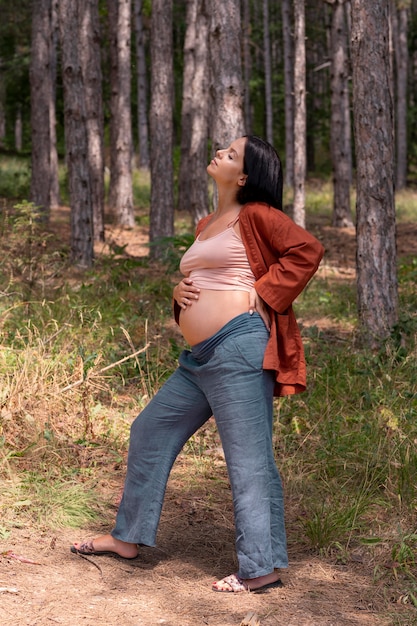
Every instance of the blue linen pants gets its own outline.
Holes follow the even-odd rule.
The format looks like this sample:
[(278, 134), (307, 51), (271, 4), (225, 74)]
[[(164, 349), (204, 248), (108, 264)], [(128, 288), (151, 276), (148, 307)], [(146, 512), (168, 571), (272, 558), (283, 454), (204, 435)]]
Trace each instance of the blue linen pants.
[(126, 542), (154, 546), (169, 473), (178, 454), (187, 440), (213, 415), (215, 419), (225, 455), (232, 492), (234, 510), (236, 551), (239, 565), (238, 575), (244, 578), (255, 578), (288, 566), (282, 484), (274, 458), (272, 442), (273, 400), (273, 373), (261, 368), (269, 332), (258, 314), (244, 313), (231, 320), (215, 335), (181, 354), (178, 367), (132, 424), (125, 486), (114, 529), (111, 534), (116, 538)]

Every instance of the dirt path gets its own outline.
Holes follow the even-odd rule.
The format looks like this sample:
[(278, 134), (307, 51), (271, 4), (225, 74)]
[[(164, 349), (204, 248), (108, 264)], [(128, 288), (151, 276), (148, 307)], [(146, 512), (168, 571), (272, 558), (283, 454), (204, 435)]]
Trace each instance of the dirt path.
[[(0, 554), (9, 551), (32, 560), (38, 564), (22, 562), (11, 556), (0, 557), (0, 625), (47, 626), (54, 624), (81, 626), (239, 626), (249, 611), (255, 612), (263, 626), (387, 626), (392, 623), (386, 616), (388, 611), (404, 616), (401, 625), (408, 626), (405, 616), (410, 616), (410, 625), (416, 610), (397, 604), (390, 605), (390, 589), (373, 584), (372, 564), (358, 553), (346, 564), (338, 564), (335, 558), (320, 558), (312, 554), (304, 545), (290, 501), (287, 510), (290, 568), (282, 574), (283, 587), (263, 593), (226, 594), (212, 592), (211, 585), (214, 580), (236, 570), (231, 497), (225, 469), (219, 461), (216, 471), (216, 481), (213, 487), (213, 476), (196, 470), (190, 480), (192, 460), (181, 454), (174, 468), (169, 483), (158, 536), (158, 548), (141, 548), (139, 558), (131, 561), (105, 556), (86, 558), (70, 553), (69, 547), (73, 541), (108, 532), (111, 517), (104, 523), (85, 530), (31, 531), (27, 524), (24, 529), (13, 529), (9, 539), (0, 543)], [(122, 478), (121, 474), (113, 495), (118, 492)]]
[[(104, 556), (86, 559), (69, 553), (69, 547), (75, 533), (65, 530), (58, 538), (50, 533), (13, 532), (13, 540), (3, 543), (1, 550), (6, 549), (37, 561), (39, 565), (29, 564), (3, 557), (0, 564), (0, 588), (8, 588), (0, 596), (0, 624), (28, 626), (58, 624), (69, 626), (156, 626), (162, 624), (166, 626), (238, 626), (249, 611), (256, 612), (262, 626), (377, 626), (388, 625), (389, 621), (377, 615), (384, 604), (371, 581), (371, 573), (357, 566), (339, 566), (308, 555), (291, 557), (291, 567), (283, 577), (284, 587), (261, 594), (220, 594), (211, 591), (211, 584), (217, 574), (232, 571), (231, 555), (214, 554), (207, 542), (190, 555), (187, 533), (177, 540), (171, 548), (161, 539), (161, 550), (142, 549), (140, 559), (130, 561)], [(214, 557), (219, 560), (219, 568), (212, 567)]]
[(90, 562), (70, 555), (67, 549), (70, 537), (64, 532), (65, 539), (61, 538), (51, 550), (51, 536), (41, 536), (19, 543), (19, 549), (39, 560), (42, 566), (29, 565), (3, 559), (1, 566), (1, 585), (17, 590), (1, 594), (0, 619), (3, 625), (37, 625), (60, 624), (64, 625), (153, 626), (164, 624), (168, 626), (238, 626), (249, 611), (254, 611), (259, 616), (262, 626), (349, 626), (389, 624), (373, 612), (372, 589), (367, 578), (348, 568), (336, 567), (316, 559), (293, 561), (283, 589), (263, 594), (227, 595), (210, 592), (212, 577), (202, 563), (189, 564), (184, 577), (184, 562), (178, 554), (152, 565), (154, 556), (136, 563), (117, 561), (109, 557), (97, 557), (93, 562), (99, 564), (100, 571)]

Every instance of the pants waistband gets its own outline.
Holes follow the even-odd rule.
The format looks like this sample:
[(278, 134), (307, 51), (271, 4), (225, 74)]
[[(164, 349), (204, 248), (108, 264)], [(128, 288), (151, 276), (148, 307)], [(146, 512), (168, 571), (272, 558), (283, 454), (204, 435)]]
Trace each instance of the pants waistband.
[(216, 347), (220, 344), (227, 338), (231, 336), (236, 336), (252, 332), (256, 330), (263, 330), (267, 333), (265, 325), (262, 319), (258, 313), (248, 314), (250, 313), (243, 313), (233, 318), (228, 322), (216, 333), (207, 339), (195, 345), (191, 349), (191, 353), (193, 357), (197, 362), (202, 363), (208, 362)]

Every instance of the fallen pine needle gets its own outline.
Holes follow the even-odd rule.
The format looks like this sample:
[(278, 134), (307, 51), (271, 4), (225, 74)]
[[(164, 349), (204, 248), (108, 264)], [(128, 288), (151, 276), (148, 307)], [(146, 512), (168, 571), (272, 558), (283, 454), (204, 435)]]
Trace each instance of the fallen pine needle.
[(16, 588), (12, 587), (0, 587), (0, 593), (7, 593), (18, 594), (19, 592), (20, 591)]
[(18, 561), (23, 563), (36, 565), (40, 565), (42, 564), (26, 557), (19, 555), (15, 554), (12, 550), (1, 552), (1, 556), (7, 558), (14, 559)]

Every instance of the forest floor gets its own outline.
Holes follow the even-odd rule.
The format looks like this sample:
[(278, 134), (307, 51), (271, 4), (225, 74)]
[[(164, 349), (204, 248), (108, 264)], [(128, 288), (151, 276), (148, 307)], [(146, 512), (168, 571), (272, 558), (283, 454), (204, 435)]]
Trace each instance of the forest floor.
[[(169, 482), (158, 538), (158, 549), (141, 548), (139, 558), (131, 561), (105, 556), (84, 558), (70, 553), (70, 543), (109, 531), (110, 518), (100, 525), (80, 530), (66, 529), (54, 532), (37, 527), (15, 528), (7, 540), (0, 541), (0, 621), (1, 625), (132, 626), (238, 626), (255, 613), (261, 626), (386, 626), (390, 624), (417, 625), (417, 610), (403, 604), (395, 591), (395, 581), (375, 583), (374, 564), (364, 553), (352, 551), (345, 562), (340, 562), (332, 555), (319, 556), (301, 542), (291, 501), (287, 503), (287, 523), (289, 543), (290, 568), (282, 573), (283, 587), (263, 594), (248, 593), (236, 594), (214, 593), (211, 589), (212, 582), (234, 571), (233, 523), (228, 485), (223, 462), (219, 457), (217, 479), (199, 472), (192, 455), (180, 455)], [(355, 241), (353, 229), (336, 230), (315, 218), (309, 228), (325, 243), (326, 255), (322, 271), (345, 280), (353, 280), (355, 275)], [(124, 252), (135, 257), (146, 254), (147, 231), (139, 227), (131, 231), (117, 232), (109, 228), (108, 239), (119, 245), (128, 245)], [(401, 256), (416, 256), (417, 224), (399, 224), (398, 235), (398, 251)], [(122, 487), (123, 473), (112, 473), (110, 466), (99, 487), (106, 498), (111, 491), (115, 502)], [(62, 236), (67, 236), (67, 225), (60, 215), (56, 227)]]

